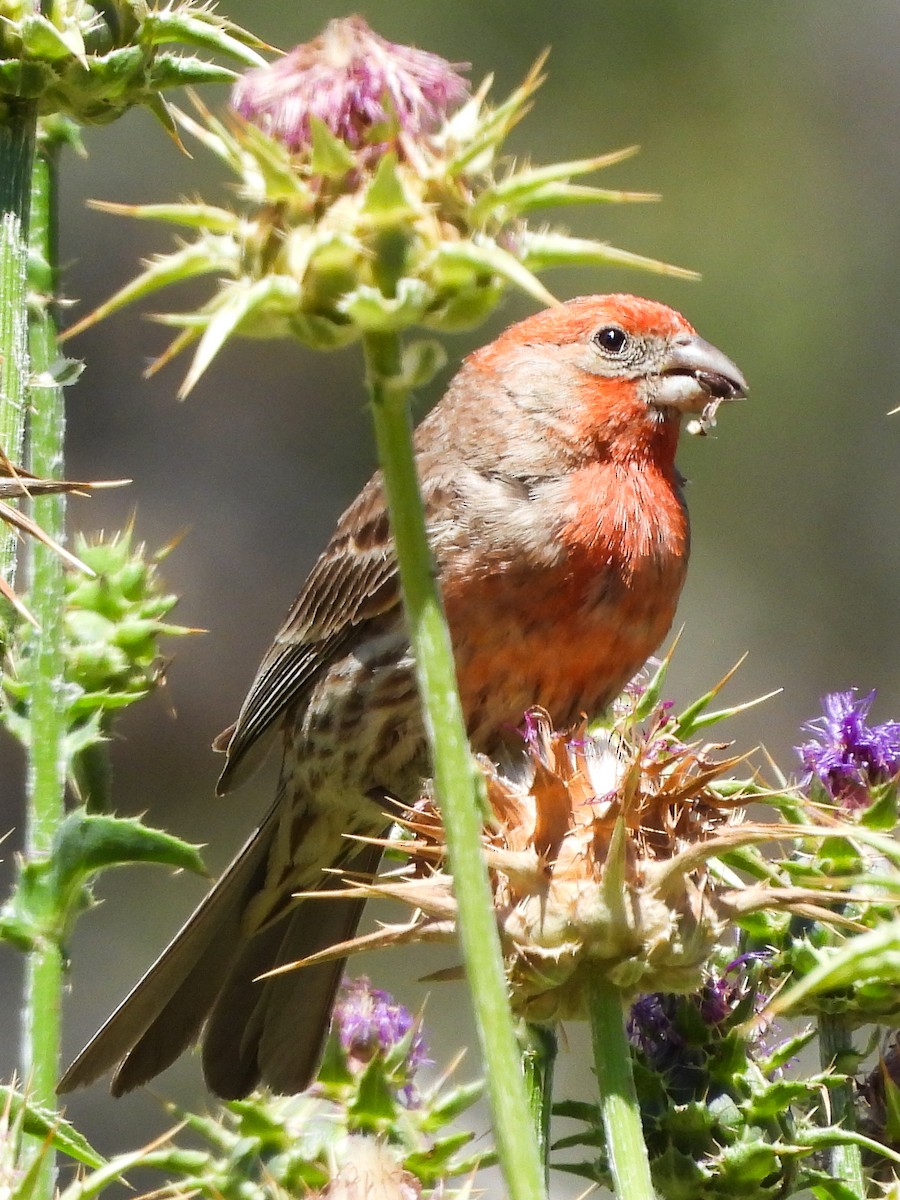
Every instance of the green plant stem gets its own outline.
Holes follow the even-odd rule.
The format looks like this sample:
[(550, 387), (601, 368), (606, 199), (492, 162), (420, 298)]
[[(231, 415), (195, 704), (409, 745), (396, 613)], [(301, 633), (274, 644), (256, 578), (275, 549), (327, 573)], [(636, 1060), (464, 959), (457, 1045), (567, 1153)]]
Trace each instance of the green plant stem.
[[(54, 835), (65, 815), (65, 726), (61, 705), (64, 666), (62, 636), (64, 601), (63, 567), (58, 554), (34, 539), (31, 544), (29, 589), (33, 613), (39, 623), (29, 664), (29, 702), (30, 738), (28, 751), (26, 857), (30, 864), (50, 856)], [(62, 387), (44, 382), (58, 354), (52, 303), (55, 287), (56, 238), (55, 221), (55, 152), (50, 148), (35, 159), (30, 246), (29, 280), (32, 297), (29, 348), (32, 370), (42, 385), (31, 388), (29, 434), (29, 470), (42, 477), (62, 477), (65, 414)], [(54, 1108), (60, 1053), (61, 1005), (64, 976), (62, 948), (54, 931), (63, 924), (54, 912), (45, 913), (47, 932), (28, 956), (23, 1035), (23, 1072), (34, 1102)], [(34, 518), (53, 539), (63, 539), (65, 504), (62, 496), (35, 497), (32, 504)], [(53, 1196), (54, 1166), (52, 1150), (46, 1149), (35, 1197)]]
[[(0, 449), (12, 462), (20, 462), (24, 437), (29, 369), (27, 342), (27, 272), (31, 178), (35, 149), (37, 110), (35, 102), (0, 96)], [(17, 542), (13, 531), (4, 524), (0, 530), (0, 575), (12, 584), (14, 578)]]
[(589, 996), (592, 1041), (602, 1120), (615, 1195), (620, 1200), (655, 1200), (633, 1076), (631, 1054), (625, 1024), (625, 1011), (621, 991), (604, 979), (596, 978), (590, 983)]
[(408, 386), (403, 382), (401, 342), (395, 334), (367, 334), (363, 341), (378, 454), (382, 468), (425, 720), (432, 752), (435, 788), (441, 805), (458, 908), (459, 933), (484, 1061), (498, 1153), (511, 1200), (537, 1200), (544, 1195), (543, 1177), (509, 1004), (501, 951), (486, 866), (481, 850), (483, 802), (469, 748), (457, 689), (452, 649), (425, 529), (424, 511), (414, 460)]
[(551, 1143), (550, 1128), (554, 1070), (558, 1046), (556, 1032), (549, 1026), (523, 1023), (519, 1034), (526, 1084), (539, 1151), (544, 1167), (545, 1186), (549, 1189), (549, 1156)]
[[(838, 1015), (820, 1014), (818, 1022), (820, 1060), (824, 1069), (834, 1068), (841, 1074), (841, 1060), (852, 1048), (850, 1031), (845, 1020)], [(844, 1183), (862, 1200), (868, 1195), (860, 1148), (854, 1144), (842, 1144), (831, 1147), (829, 1154), (829, 1166), (834, 1177)], [(828, 1089), (830, 1111), (827, 1115), (827, 1123), (852, 1132), (856, 1131), (855, 1113), (851, 1080), (848, 1080)]]

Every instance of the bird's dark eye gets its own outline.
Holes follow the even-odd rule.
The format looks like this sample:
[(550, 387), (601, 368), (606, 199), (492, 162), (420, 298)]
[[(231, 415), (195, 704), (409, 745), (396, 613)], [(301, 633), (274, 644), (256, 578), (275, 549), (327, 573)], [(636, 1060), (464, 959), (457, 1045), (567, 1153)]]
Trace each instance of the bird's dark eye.
[(612, 354), (620, 354), (628, 342), (628, 337), (624, 330), (616, 326), (608, 326), (600, 329), (594, 336), (594, 342), (604, 352)]

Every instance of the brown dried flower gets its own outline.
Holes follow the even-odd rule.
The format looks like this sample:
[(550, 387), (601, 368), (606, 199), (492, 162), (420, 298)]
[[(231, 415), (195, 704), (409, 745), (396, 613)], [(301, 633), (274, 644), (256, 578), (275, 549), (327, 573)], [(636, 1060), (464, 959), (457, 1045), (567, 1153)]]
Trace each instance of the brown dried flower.
[[(713, 785), (741, 759), (719, 757), (724, 745), (683, 743), (665, 710), (646, 728), (639, 727), (629, 706), (611, 730), (571, 735), (553, 731), (547, 713), (537, 708), (526, 715), (526, 761), (509, 772), (482, 758), (480, 762), (493, 819), (483, 838), (514, 1012), (532, 1022), (552, 1022), (586, 1015), (586, 984), (598, 971), (628, 998), (647, 992), (692, 992), (700, 986), (709, 960), (738, 915), (773, 905), (828, 918), (817, 902), (833, 897), (818, 890), (740, 882), (715, 861), (732, 849), (802, 832), (795, 827), (746, 822), (741, 805), (759, 787), (749, 782), (747, 795)], [(317, 956), (316, 961), (368, 948), (455, 937), (456, 906), (440, 814), (429, 795), (399, 819), (410, 839), (399, 844), (409, 854), (410, 866), (369, 882), (351, 881), (347, 895), (398, 898), (416, 910), (408, 925), (391, 925)]]

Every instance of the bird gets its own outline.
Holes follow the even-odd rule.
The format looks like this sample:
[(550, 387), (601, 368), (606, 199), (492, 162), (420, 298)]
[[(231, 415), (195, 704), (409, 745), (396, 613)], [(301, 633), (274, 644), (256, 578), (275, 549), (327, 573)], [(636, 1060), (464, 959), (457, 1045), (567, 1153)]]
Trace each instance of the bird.
[[(629, 294), (579, 297), (523, 319), (468, 356), (442, 398), (415, 430), (415, 451), (433, 563), (439, 577), (454, 653), (462, 708), (472, 751), (497, 759), (511, 752), (526, 711), (539, 704), (562, 729), (606, 708), (658, 647), (672, 625), (690, 554), (689, 520), (675, 458), (681, 425), (688, 414), (712, 416), (720, 402), (745, 396), (748, 384), (736, 365), (669, 306)], [(343, 513), (260, 666), (235, 723), (214, 744), (227, 755), (217, 791), (236, 787), (274, 747), (283, 758), (275, 800), (259, 826), (169, 945), (67, 1069), (59, 1086), (64, 1093), (114, 1071), (110, 1091), (120, 1096), (154, 1077), (200, 1039), (206, 1086), (225, 1099), (240, 1098), (260, 1084), (287, 1095), (305, 1089), (317, 1068), (343, 963), (328, 962), (263, 978), (269, 971), (351, 938), (361, 915), (361, 901), (308, 896), (333, 885), (334, 871), (374, 873), (380, 851), (360, 838), (379, 838), (390, 823), (391, 803), (414, 803), (431, 769), (382, 478), (377, 472)]]

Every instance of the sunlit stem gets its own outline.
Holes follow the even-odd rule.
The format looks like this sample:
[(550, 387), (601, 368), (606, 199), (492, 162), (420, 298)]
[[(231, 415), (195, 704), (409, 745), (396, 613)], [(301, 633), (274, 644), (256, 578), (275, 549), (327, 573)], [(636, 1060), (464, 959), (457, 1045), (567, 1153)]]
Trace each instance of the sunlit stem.
[[(62, 635), (64, 604), (63, 568), (58, 553), (34, 539), (30, 545), (29, 602), (38, 624), (28, 664), (30, 737), (28, 751), (26, 857), (29, 864), (48, 858), (55, 834), (65, 815), (65, 738)], [(56, 153), (50, 146), (38, 153), (34, 166), (28, 279), (32, 302), (28, 341), (33, 378), (40, 381), (30, 388), (29, 470), (40, 477), (63, 477), (65, 414), (62, 388), (52, 383), (51, 371), (58, 355), (53, 305), (56, 257)], [(54, 1108), (60, 1053), (62, 991), (64, 982), (63, 955), (57, 932), (61, 927), (60, 915), (49, 910), (39, 915), (46, 931), (27, 958), (23, 1031), (23, 1072), (35, 1103)], [(35, 498), (32, 503), (34, 519), (58, 542), (64, 538), (65, 501), (61, 495)], [(54, 1163), (52, 1151), (43, 1147), (44, 1157), (35, 1196), (40, 1200), (54, 1195)]]
[(617, 1200), (655, 1200), (633, 1075), (631, 1054), (625, 1023), (626, 1015), (621, 991), (603, 978), (594, 978), (589, 986), (589, 998), (592, 1041), (601, 1115), (613, 1185)]
[(382, 468), (426, 727), (431, 748), (436, 793), (441, 805), (457, 901), (460, 938), (484, 1061), (499, 1158), (511, 1200), (538, 1200), (545, 1195), (543, 1176), (507, 994), (503, 963), (486, 866), (481, 850), (484, 798), (468, 745), (458, 693), (452, 649), (426, 533), (424, 511), (414, 459), (408, 387), (403, 381), (400, 337), (393, 334), (367, 334), (364, 339), (368, 383), (379, 458)]
[[(27, 268), (32, 166), (34, 161), (37, 109), (35, 102), (3, 97), (0, 101), (0, 449), (12, 462), (21, 462), (28, 397), (29, 364), (27, 342)], [(0, 527), (0, 575), (12, 584), (14, 578), (17, 546), (15, 535), (7, 525)]]

